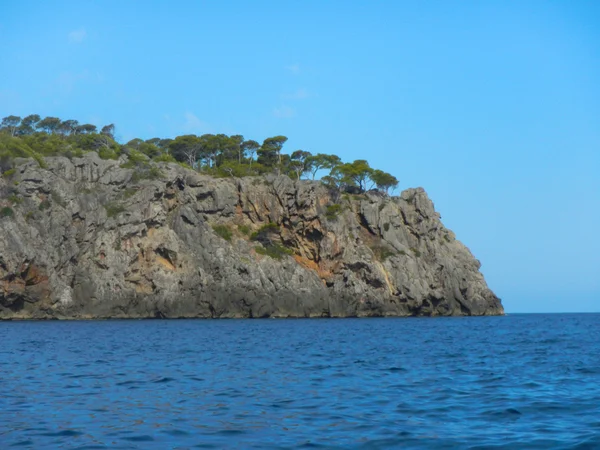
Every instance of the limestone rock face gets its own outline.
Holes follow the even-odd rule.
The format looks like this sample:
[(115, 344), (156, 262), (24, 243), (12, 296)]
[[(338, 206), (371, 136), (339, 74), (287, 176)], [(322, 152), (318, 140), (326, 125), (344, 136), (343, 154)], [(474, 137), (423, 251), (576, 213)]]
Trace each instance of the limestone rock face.
[(356, 196), (332, 192), (319, 182), (290, 180), (287, 176), (259, 178), (211, 178), (172, 164), (160, 164), (161, 175), (153, 178), (119, 166), (123, 161), (103, 161), (93, 152), (82, 158), (46, 158), (47, 168), (40, 168), (34, 161), (21, 161), (13, 175), (0, 177), (0, 208), (12, 209), (0, 218), (0, 319), (197, 317), (212, 318), (483, 315), (504, 314), (501, 302), (485, 284), (478, 261), (443, 225), (424, 189), (408, 189), (396, 198), (372, 192)]

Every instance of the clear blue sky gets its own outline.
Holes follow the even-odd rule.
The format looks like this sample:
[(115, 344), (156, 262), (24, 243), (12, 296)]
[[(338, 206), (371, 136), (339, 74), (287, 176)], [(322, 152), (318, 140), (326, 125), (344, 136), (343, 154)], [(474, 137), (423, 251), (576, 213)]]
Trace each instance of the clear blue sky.
[(259, 140), (279, 133), (290, 137), (286, 149), (336, 153), (346, 160), (362, 158), (400, 178), (402, 188), (423, 186), (431, 196), (444, 221), (475, 254), (490, 285), (510, 312), (600, 311), (600, 2), (596, 1), (313, 1), (292, 2), (200, 1), (155, 2), (95, 1), (21, 1), (3, 2), (0, 8), (0, 115), (37, 113), (101, 125), (115, 122), (119, 139), (167, 137), (190, 133), (222, 132)]

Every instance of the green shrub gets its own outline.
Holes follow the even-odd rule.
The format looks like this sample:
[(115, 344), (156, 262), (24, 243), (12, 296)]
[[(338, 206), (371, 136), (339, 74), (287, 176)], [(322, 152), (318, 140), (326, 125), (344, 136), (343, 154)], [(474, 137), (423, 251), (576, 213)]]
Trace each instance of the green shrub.
[(384, 227), (384, 229), (386, 232), (389, 231), (390, 225), (390, 223), (385, 223), (383, 227)]
[(8, 178), (12, 176), (16, 171), (16, 169), (14, 168), (7, 170), (2, 174), (3, 177)]
[(232, 232), (230, 228), (228, 226), (219, 224), (217, 225), (213, 225), (212, 227), (213, 229), (219, 236), (227, 241), (231, 241), (232, 236)]
[(14, 193), (8, 197), (8, 199), (13, 205), (17, 205), (22, 203), (23, 199), (16, 194)]
[(342, 210), (342, 206), (339, 204), (335, 204), (327, 206), (325, 215), (328, 220), (335, 221)]
[(135, 150), (130, 150), (128, 157), (128, 161), (120, 165), (121, 168), (135, 168), (139, 166), (144, 166), (148, 165), (148, 157), (142, 153)]
[(263, 247), (259, 246), (255, 246), (255, 251), (259, 254), (268, 256), (274, 259), (280, 260), (285, 256), (294, 255), (292, 250), (281, 245), (276, 243), (272, 243)]
[(74, 149), (70, 149), (63, 152), (63, 155), (69, 159), (78, 158), (82, 157), (85, 153), (82, 149), (76, 148)]
[(251, 238), (251, 240), (257, 240), (265, 237), (270, 233), (279, 231), (279, 227), (276, 223), (270, 222), (260, 227), (256, 232), (252, 233)]
[(141, 152), (140, 152), (136, 150), (130, 150), (128, 157), (129, 162), (131, 162), (141, 164), (147, 164), (149, 160), (149, 158)]
[(32, 152), (32, 157), (38, 164), (41, 168), (47, 168), (47, 166), (43, 157), (39, 154), (35, 152)]
[(98, 154), (101, 159), (108, 160), (117, 160), (119, 156), (115, 150), (111, 148), (102, 147), (98, 152)]
[(126, 188), (122, 193), (122, 195), (124, 199), (127, 199), (131, 197), (137, 193), (138, 189), (134, 188)]
[(0, 158), (4, 158), (11, 159), (20, 157), (23, 158), (31, 158), (35, 160), (41, 168), (45, 168), (46, 166), (45, 162), (42, 156), (29, 146), (23, 139), (16, 137), (12, 137), (3, 133), (0, 137)]
[(104, 205), (104, 207), (107, 213), (107, 217), (114, 217), (125, 211), (125, 207), (121, 204), (116, 202), (111, 202)]
[(240, 177), (251, 176), (256, 175), (256, 167), (251, 167), (247, 164), (241, 164), (236, 161), (225, 161), (220, 164), (215, 174), (216, 176), (221, 177), (231, 177), (229, 176)]
[(44, 199), (40, 204), (38, 208), (41, 211), (49, 209), (51, 206), (51, 204), (49, 200), (48, 199)]
[(246, 235), (249, 235), (251, 231), (250, 227), (247, 225), (238, 225), (238, 228), (240, 232)]
[(164, 175), (164, 174), (158, 167), (154, 166), (150, 168), (148, 172), (148, 178), (151, 179), (157, 179), (165, 176)]
[(28, 211), (25, 215), (25, 219), (28, 223), (34, 216), (34, 212), (32, 211)]
[(13, 217), (14, 215), (14, 214), (13, 210), (9, 207), (5, 207), (0, 210), (0, 217)]
[(415, 248), (411, 248), (411, 250), (414, 254), (416, 257), (420, 257), (421, 256), (421, 252), (417, 249)]
[[(162, 162), (175, 163), (179, 162), (171, 155), (166, 153), (163, 153), (153, 158), (153, 161), (158, 162)], [(189, 168), (188, 164), (185, 165)]]
[(30, 135), (24, 135), (19, 137), (22, 143), (27, 146), (33, 151), (41, 155), (48, 156), (54, 156), (62, 154), (69, 150), (70, 146), (67, 146), (62, 136), (54, 135), (50, 135), (43, 133), (35, 133)]
[(136, 168), (136, 163), (130, 160), (120, 165), (120, 168), (128, 169), (132, 169)]
[(383, 245), (376, 245), (371, 247), (371, 249), (373, 252), (375, 256), (379, 261), (383, 262), (389, 258), (390, 257), (398, 255), (395, 251)]

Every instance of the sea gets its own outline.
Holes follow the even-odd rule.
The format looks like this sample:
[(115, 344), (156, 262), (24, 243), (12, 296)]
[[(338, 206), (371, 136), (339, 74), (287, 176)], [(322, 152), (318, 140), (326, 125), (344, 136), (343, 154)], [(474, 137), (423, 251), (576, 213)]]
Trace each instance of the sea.
[(312, 448), (385, 449), (600, 449), (600, 314), (511, 314), (501, 317), (318, 319), (53, 321), (0, 322), (0, 449), (289, 449)]

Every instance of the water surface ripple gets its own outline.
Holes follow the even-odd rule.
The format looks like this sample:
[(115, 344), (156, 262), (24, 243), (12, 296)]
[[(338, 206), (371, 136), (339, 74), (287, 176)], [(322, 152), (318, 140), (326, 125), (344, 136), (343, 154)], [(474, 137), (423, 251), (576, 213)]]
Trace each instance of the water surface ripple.
[(0, 322), (0, 448), (66, 449), (321, 448), (600, 448), (600, 315), (512, 315), (505, 317), (414, 319), (222, 320), (47, 322)]

